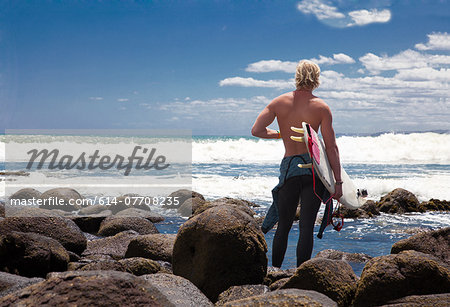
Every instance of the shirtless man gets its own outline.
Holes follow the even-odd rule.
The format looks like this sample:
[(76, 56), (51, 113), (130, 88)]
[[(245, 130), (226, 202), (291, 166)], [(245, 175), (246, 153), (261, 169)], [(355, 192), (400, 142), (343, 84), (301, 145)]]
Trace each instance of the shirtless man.
[[(305, 164), (311, 162), (305, 144), (291, 140), (290, 136), (295, 134), (291, 131), (290, 126), (299, 127), (303, 121), (309, 123), (316, 133), (320, 127), (326, 149), (326, 153), (333, 171), (336, 182), (334, 198), (338, 200), (342, 195), (342, 183), (340, 169), (339, 153), (332, 124), (332, 115), (329, 107), (324, 101), (313, 95), (312, 91), (319, 86), (320, 68), (312, 62), (303, 60), (297, 66), (295, 79), (296, 85), (296, 91), (286, 93), (276, 98), (266, 106), (256, 119), (252, 129), (252, 135), (257, 137), (271, 139), (283, 138), (285, 153), (280, 168), (280, 181), (273, 191), (274, 204), (278, 210), (278, 226), (273, 240), (272, 257), (272, 266), (281, 267), (287, 247), (288, 235), (294, 219), (299, 200), (301, 198), (300, 227), (300, 234), (297, 246), (297, 266), (311, 258), (313, 243), (313, 235), (314, 225), (321, 201), (314, 193), (311, 169), (301, 169), (296, 166), (300, 163)], [(316, 180), (316, 193), (321, 196), (326, 189), (320, 180)], [(276, 117), (280, 132), (267, 128)], [(267, 232), (273, 225), (268, 229), (264, 229), (263, 223), (263, 231)]]

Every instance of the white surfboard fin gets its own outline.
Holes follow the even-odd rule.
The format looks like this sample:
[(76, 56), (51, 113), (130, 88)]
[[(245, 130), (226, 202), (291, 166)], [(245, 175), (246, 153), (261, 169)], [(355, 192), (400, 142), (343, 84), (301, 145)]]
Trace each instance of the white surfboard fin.
[(292, 125), (291, 129), (292, 131), (302, 134), (304, 134), (304, 130), (305, 129), (301, 128), (294, 127)]
[(309, 164), (298, 164), (298, 167), (301, 168), (312, 168), (312, 163), (307, 163)]
[(303, 137), (290, 136), (290, 137), (293, 141), (300, 142), (304, 142), (304, 141)]

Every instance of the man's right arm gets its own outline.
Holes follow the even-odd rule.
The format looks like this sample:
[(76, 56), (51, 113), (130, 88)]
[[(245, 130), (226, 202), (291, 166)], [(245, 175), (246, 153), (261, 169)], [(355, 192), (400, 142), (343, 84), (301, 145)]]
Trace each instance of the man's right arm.
[[(323, 139), (325, 144), (327, 156), (334, 174), (335, 182), (342, 182), (341, 175), (341, 169), (339, 153), (338, 147), (336, 143), (335, 133), (332, 124), (332, 115), (331, 111), (327, 105), (324, 109), (323, 114), (321, 125), (321, 131)], [(342, 184), (335, 184), (335, 193), (334, 198), (338, 200), (342, 195)]]

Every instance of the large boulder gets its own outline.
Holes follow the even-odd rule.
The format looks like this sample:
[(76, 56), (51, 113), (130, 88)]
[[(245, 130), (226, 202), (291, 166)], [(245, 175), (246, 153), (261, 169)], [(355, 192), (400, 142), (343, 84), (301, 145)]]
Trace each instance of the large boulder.
[(31, 188), (25, 188), (16, 192), (9, 197), (9, 203), (13, 206), (16, 202), (27, 201), (35, 200), (39, 199), (42, 193), (35, 189)]
[(110, 271), (72, 271), (61, 273), (53, 273), (49, 275), (47, 280), (40, 282), (8, 295), (0, 299), (0, 306), (66, 306), (75, 304), (79, 306), (163, 306), (173, 307), (178, 306), (212, 306), (205, 296), (187, 280), (180, 281), (180, 277), (154, 279), (146, 277), (153, 275), (146, 275), (138, 277), (126, 272)]
[(211, 301), (216, 301), (219, 294), (231, 286), (238, 285), (262, 283), (267, 271), (267, 247), (264, 236), (253, 218), (241, 210), (228, 206), (215, 206), (192, 218), (183, 224), (180, 228), (174, 245), (172, 262), (174, 274), (182, 276), (193, 282)]
[(381, 214), (375, 202), (371, 200), (368, 200), (360, 208), (354, 209), (350, 209), (343, 206), (340, 208), (340, 212), (344, 217), (345, 218), (370, 218)]
[(214, 306), (203, 293), (188, 280), (182, 277), (171, 274), (161, 273), (143, 275), (141, 278), (148, 282), (159, 291), (167, 297), (174, 306), (199, 306), (203, 307)]
[(55, 216), (51, 216), (47, 217), (8, 217), (0, 221), (0, 234), (8, 233), (12, 231), (25, 232), (31, 232), (50, 237), (58, 241), (69, 251), (79, 254), (83, 252), (86, 247), (87, 241), (81, 230), (79, 228), (74, 222), (66, 218)]
[(129, 208), (136, 208), (149, 211), (150, 210), (149, 206), (146, 205), (145, 200), (146, 199), (150, 199), (152, 198), (148, 196), (146, 197), (135, 194), (130, 193), (124, 195), (112, 198), (110, 198), (110, 202), (105, 206), (115, 214), (121, 211), (125, 210)]
[(351, 302), (355, 294), (357, 278), (351, 267), (347, 262), (340, 260), (333, 260), (322, 258), (314, 258), (305, 262), (299, 266), (296, 272), (282, 288), (283, 289), (293, 288), (318, 291), (333, 299), (339, 306), (348, 306)]
[(407, 212), (418, 212), (420, 203), (417, 198), (414, 194), (406, 190), (401, 188), (397, 188), (381, 198), (379, 202), (376, 203), (378, 207), (381, 212), (390, 213), (399, 213), (399, 214)]
[(38, 207), (45, 209), (59, 209), (65, 211), (72, 211), (81, 209), (83, 207), (82, 202), (84, 197), (75, 190), (70, 188), (55, 188), (46, 191), (39, 196), (41, 203)]
[(214, 306), (221, 306), (228, 302), (246, 298), (253, 296), (264, 294), (269, 292), (269, 288), (265, 285), (244, 285), (240, 286), (233, 286), (228, 289), (220, 294), (218, 300)]
[(355, 306), (367, 306), (380, 305), (395, 299), (411, 295), (420, 295), (446, 293), (450, 291), (450, 272), (448, 268), (440, 263), (438, 259), (429, 255), (414, 251), (408, 250), (398, 254), (375, 257), (367, 263), (358, 282), (354, 303)]
[(397, 254), (402, 251), (409, 250), (413, 250), (435, 256), (450, 265), (450, 227), (446, 227), (437, 230), (425, 232), (420, 233), (408, 238), (399, 241), (394, 244), (391, 249), (391, 254)]
[(284, 306), (295, 307), (314, 306), (333, 307), (338, 305), (332, 300), (323, 294), (314, 291), (295, 289), (286, 289), (284, 290), (278, 290), (259, 295), (246, 298), (225, 303), (223, 306), (232, 307), (262, 306)]
[(142, 235), (149, 234), (158, 233), (157, 229), (152, 222), (144, 218), (140, 217), (130, 217), (114, 216), (110, 216), (105, 219), (101, 222), (99, 230), (97, 235), (104, 236), (111, 236), (123, 231), (129, 230), (133, 230), (137, 232)]
[(196, 197), (192, 197), (194, 198), (189, 198), (185, 201), (183, 203), (177, 210), (177, 211), (180, 215), (184, 217), (188, 217), (192, 216), (195, 211), (201, 206), (205, 204), (206, 202), (204, 199)]
[(450, 211), (450, 201), (443, 200), (443, 201), (436, 199), (430, 199), (429, 201), (423, 202), (420, 204), (419, 209), (421, 212), (430, 211)]
[(250, 202), (245, 200), (226, 197), (211, 201), (213, 202), (206, 202), (198, 206), (193, 213), (193, 215), (197, 215), (213, 207), (222, 206), (229, 206), (243, 211), (252, 217), (257, 214), (251, 208), (253, 203)]
[(450, 306), (450, 293), (446, 293), (442, 294), (420, 295), (413, 295), (387, 302), (383, 307), (401, 307), (405, 306), (412, 307), (431, 307), (429, 306), (438, 307), (446, 307)]
[(170, 209), (178, 209), (187, 199), (192, 198), (199, 198), (203, 200), (204, 200), (204, 197), (200, 193), (193, 191), (185, 189), (181, 189), (171, 193), (167, 198), (167, 203), (163, 204), (163, 208)]
[(57, 241), (51, 238), (39, 234), (18, 232), (13, 231), (9, 233), (0, 235), (0, 270), (19, 275), (30, 277), (45, 277), (47, 273), (54, 271), (65, 271), (69, 262), (69, 255), (62, 245)]
[(170, 262), (172, 262), (172, 257), (174, 242), (175, 244), (176, 235), (172, 234), (151, 234), (149, 235), (142, 235), (137, 237), (130, 241), (126, 252), (125, 257), (141, 257), (148, 258), (154, 260), (160, 260)]
[(105, 256), (105, 255), (117, 260), (124, 258), (130, 241), (138, 236), (137, 232), (130, 230), (119, 233), (114, 236), (104, 238), (91, 241), (87, 242), (87, 248), (82, 254), (83, 257), (99, 257), (95, 255)]
[(34, 277), (35, 278), (30, 278), (4, 272), (0, 272), (0, 297), (2, 297), (8, 294), (19, 290), (35, 283), (43, 281), (45, 279)]
[(164, 221), (164, 217), (161, 215), (157, 213), (142, 209), (136, 208), (127, 208), (127, 209), (120, 211), (119, 212), (115, 214), (115, 216), (130, 217), (139, 217), (147, 219), (153, 223), (157, 223), (163, 221)]

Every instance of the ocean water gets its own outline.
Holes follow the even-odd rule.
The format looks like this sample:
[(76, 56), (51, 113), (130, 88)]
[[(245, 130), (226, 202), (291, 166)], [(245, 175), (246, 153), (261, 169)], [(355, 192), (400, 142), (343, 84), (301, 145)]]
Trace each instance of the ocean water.
[[(191, 185), (193, 190), (203, 194), (208, 200), (223, 197), (232, 197), (250, 200), (258, 204), (257, 213), (263, 216), (271, 203), (271, 190), (278, 183), (279, 163), (284, 153), (283, 143), (279, 140), (265, 140), (248, 137), (193, 137), (191, 154), (192, 164), (181, 172), (157, 174), (145, 171), (134, 173), (126, 180), (117, 173), (106, 173), (99, 171), (80, 171), (74, 176), (73, 172), (65, 171), (50, 174), (43, 172), (26, 177), (15, 177), (16, 183), (42, 182), (49, 183), (63, 183), (69, 186), (79, 183), (81, 178), (98, 185), (76, 186), (77, 190), (86, 197), (97, 195), (117, 196), (137, 192), (134, 188), (136, 182), (146, 181), (150, 178), (159, 184), (169, 180)], [(415, 194), (420, 201), (426, 201), (432, 198), (450, 201), (450, 133), (423, 133), (399, 134), (389, 133), (370, 136), (341, 136), (337, 138), (342, 163), (357, 188), (368, 189), (368, 199), (377, 200), (382, 196), (396, 188), (404, 188)], [(329, 228), (325, 231), (323, 239), (315, 239), (313, 256), (321, 250), (330, 248), (353, 253), (363, 253), (373, 256), (388, 254), (393, 243), (399, 240), (410, 236), (412, 229), (420, 228), (433, 229), (450, 225), (450, 213), (431, 212), (422, 214), (389, 215), (385, 214), (371, 219), (346, 219), (344, 227), (339, 233)], [(110, 137), (107, 142), (94, 136), (75, 136), (63, 140), (55, 137), (24, 136), (18, 143), (32, 140), (43, 148), (50, 142), (67, 145), (76, 151), (83, 142), (83, 150), (100, 146), (107, 152), (118, 152), (117, 143), (126, 143), (130, 139)], [(176, 211), (155, 207), (154, 210), (168, 216), (165, 222), (157, 225), (161, 232), (174, 233), (185, 220), (177, 215)], [(282, 268), (295, 268), (295, 252), (298, 235), (298, 225), (294, 223), (289, 239), (289, 245)], [(130, 179), (130, 184), (119, 188), (102, 190), (101, 183), (108, 177), (112, 177), (113, 182), (122, 182)], [(0, 135), (0, 169), (5, 168), (5, 144), (9, 142)], [(13, 163), (7, 166), (8, 171), (20, 170), (24, 168), (24, 159), (18, 155)], [(268, 255), (270, 265), (272, 239), (274, 234), (274, 229), (265, 235), (269, 249)], [(174, 154), (170, 158), (181, 163), (186, 154), (180, 155)], [(0, 183), (0, 199), (5, 198), (4, 182)], [(362, 265), (352, 264), (356, 273), (360, 273)], [(169, 190), (159, 190), (161, 196), (168, 195)], [(171, 139), (163, 141), (173, 144), (180, 141)], [(140, 140), (136, 138), (132, 141), (139, 144)], [(164, 146), (159, 139), (159, 146)], [(44, 187), (36, 189), (44, 191)]]

